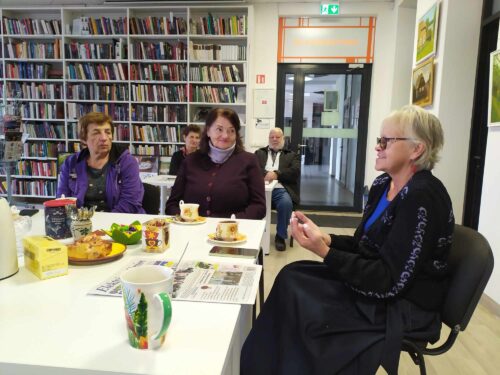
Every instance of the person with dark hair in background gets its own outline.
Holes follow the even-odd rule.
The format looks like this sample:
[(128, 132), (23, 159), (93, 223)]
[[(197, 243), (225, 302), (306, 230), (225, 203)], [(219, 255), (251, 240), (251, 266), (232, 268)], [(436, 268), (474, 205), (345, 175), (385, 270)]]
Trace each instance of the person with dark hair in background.
[(207, 217), (222, 217), (227, 218), (234, 214), (236, 218), (251, 219), (261, 219), (266, 215), (264, 181), (255, 155), (245, 151), (239, 132), (241, 127), (238, 115), (232, 109), (218, 108), (212, 110), (207, 117), (205, 127), (202, 134), (199, 150), (187, 156), (182, 164), (166, 205), (166, 213), (170, 215), (179, 214), (179, 203), (181, 199), (187, 203), (199, 203), (199, 215)]
[(443, 145), (443, 133), (440, 121), (433, 115), (417, 106), (407, 106), (392, 114), (383, 121), (380, 135), (376, 144), (376, 170), (385, 172), (374, 180), (360, 225), (353, 236), (324, 234), (307, 216), (300, 212), (293, 213), (290, 225), (294, 239), (302, 246), (322, 258), (324, 262), (304, 261), (289, 264), (280, 271), (260, 314), (243, 346), (240, 366), (242, 375), (355, 374), (375, 374), (381, 364), (390, 375), (398, 374), (398, 364), (403, 337), (434, 343), (439, 339), (441, 328), (440, 312), (448, 287), (448, 260), (454, 228), (454, 219), (451, 200), (445, 187), (431, 172), (438, 159), (438, 154)]
[(284, 148), (284, 138), (283, 131), (279, 128), (272, 128), (269, 134), (269, 145), (255, 151), (266, 182), (277, 180), (278, 182), (272, 192), (272, 205), (277, 211), (277, 221), (275, 241), (275, 250), (282, 251), (286, 250), (286, 245), (285, 240), (288, 236), (287, 230), (289, 222), (293, 209), (293, 204), (299, 204), (299, 188), (300, 166), (300, 156), (294, 152)]
[(184, 128), (182, 132), (185, 145), (184, 147), (177, 151), (172, 155), (169, 170), (169, 175), (177, 175), (179, 169), (186, 156), (194, 152), (198, 149), (200, 141), (201, 129), (198, 125), (189, 125)]
[(130, 154), (128, 149), (112, 143), (113, 135), (113, 125), (112, 118), (107, 114), (96, 112), (91, 112), (79, 119), (79, 136), (81, 141), (86, 147), (79, 152), (66, 158), (62, 166), (58, 179), (57, 197), (77, 197), (77, 206), (96, 206), (97, 211), (132, 213), (144, 213), (142, 206), (142, 201), (144, 190), (139, 174), (139, 167), (135, 158)]

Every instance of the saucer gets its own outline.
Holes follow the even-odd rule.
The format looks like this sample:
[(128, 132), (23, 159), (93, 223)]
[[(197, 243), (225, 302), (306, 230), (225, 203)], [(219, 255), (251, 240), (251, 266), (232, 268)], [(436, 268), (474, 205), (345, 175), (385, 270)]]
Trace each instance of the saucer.
[(225, 245), (228, 244), (237, 244), (245, 242), (247, 240), (247, 236), (245, 234), (239, 233), (238, 232), (237, 237), (235, 240), (229, 241), (220, 240), (216, 239), (216, 233), (212, 233), (208, 235), (208, 241), (217, 244)]
[(206, 217), (198, 216), (198, 218), (193, 221), (189, 222), (190, 221), (185, 221), (181, 218), (179, 216), (175, 216), (174, 218), (173, 216), (172, 222), (177, 224), (184, 225), (193, 225), (202, 224), (206, 222)]

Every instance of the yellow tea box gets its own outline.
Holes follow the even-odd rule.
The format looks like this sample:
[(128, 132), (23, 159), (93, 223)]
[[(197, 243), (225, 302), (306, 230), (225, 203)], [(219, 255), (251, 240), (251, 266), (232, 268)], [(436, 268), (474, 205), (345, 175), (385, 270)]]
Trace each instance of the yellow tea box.
[(66, 275), (68, 271), (68, 262), (67, 247), (63, 244), (47, 236), (28, 236), (23, 239), (25, 267), (28, 269), (41, 279), (46, 279), (64, 275)]

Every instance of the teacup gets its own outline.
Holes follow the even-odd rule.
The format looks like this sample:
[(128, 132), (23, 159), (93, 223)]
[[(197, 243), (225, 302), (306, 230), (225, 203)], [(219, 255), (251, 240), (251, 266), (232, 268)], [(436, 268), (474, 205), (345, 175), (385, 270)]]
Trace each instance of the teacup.
[(129, 341), (132, 347), (140, 349), (156, 349), (160, 347), (165, 340), (166, 332), (171, 322), (172, 308), (170, 299), (172, 294), (174, 273), (172, 269), (163, 266), (153, 265), (146, 265), (131, 268), (123, 272), (120, 277), (122, 291), (125, 307), (125, 315), (127, 326)]
[(216, 239), (226, 241), (233, 241), (237, 240), (238, 236), (238, 222), (234, 220), (224, 220), (226, 221), (221, 221), (217, 224), (216, 233)]
[(160, 218), (156, 218), (148, 221), (142, 224), (142, 229), (143, 233), (142, 238), (143, 247), (144, 251), (149, 252), (162, 252), (166, 250), (169, 246), (169, 223), (164, 219)]
[(186, 203), (182, 200), (179, 202), (180, 216), (184, 221), (191, 222), (195, 221), (199, 216), (198, 213), (199, 204), (190, 203)]

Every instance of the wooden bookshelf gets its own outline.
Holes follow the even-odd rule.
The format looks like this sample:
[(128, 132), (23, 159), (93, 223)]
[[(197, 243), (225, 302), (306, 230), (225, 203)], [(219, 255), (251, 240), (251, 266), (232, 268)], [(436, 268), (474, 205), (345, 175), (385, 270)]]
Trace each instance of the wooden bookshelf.
[(181, 129), (189, 124), (204, 125), (204, 118), (211, 108), (222, 106), (233, 108), (241, 117), (244, 137), (247, 107), (248, 45), (249, 6), (228, 6), (93, 7), (1, 8), (0, 98), (7, 103), (16, 100), (16, 94), (22, 98), (23, 123), (30, 136), (24, 147), (24, 156), (13, 179), (13, 194), (17, 197), (54, 197), (58, 170), (47, 166), (53, 166), (58, 152), (72, 152), (80, 149), (77, 126), (78, 118), (90, 111), (101, 111), (112, 115), (115, 125), (114, 142), (128, 144), (132, 154), (150, 154), (168, 157), (182, 146)]

